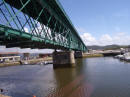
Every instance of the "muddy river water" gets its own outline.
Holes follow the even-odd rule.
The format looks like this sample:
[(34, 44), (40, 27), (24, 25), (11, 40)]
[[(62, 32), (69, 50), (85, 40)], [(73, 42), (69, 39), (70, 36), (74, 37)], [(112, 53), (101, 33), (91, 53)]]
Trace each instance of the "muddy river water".
[(53, 69), (53, 65), (52, 64), (48, 65), (28, 65), (16, 66), (6, 67), (0, 68), (0, 88), (4, 89), (4, 90), (3, 94), (8, 95), (14, 97), (33, 97), (34, 94), (37, 97), (130, 97), (130, 63), (121, 62), (120, 60), (112, 58), (113, 57), (101, 57), (99, 58), (89, 58), (77, 59), (76, 61), (76, 65), (78, 65), (74, 68), (69, 68)]

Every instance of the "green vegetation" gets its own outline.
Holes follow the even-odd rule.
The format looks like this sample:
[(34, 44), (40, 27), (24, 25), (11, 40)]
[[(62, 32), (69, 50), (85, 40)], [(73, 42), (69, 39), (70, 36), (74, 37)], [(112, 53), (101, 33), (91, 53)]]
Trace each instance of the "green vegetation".
[(18, 62), (9, 62), (7, 63), (0, 63), (0, 67), (12, 66), (19, 65), (21, 64)]
[(84, 54), (83, 58), (84, 57), (85, 58), (98, 57), (103, 57), (103, 54)]
[(87, 46), (88, 49), (99, 50), (116, 50), (122, 48), (130, 48), (130, 45), (112, 45), (102, 46), (95, 45), (91, 46)]

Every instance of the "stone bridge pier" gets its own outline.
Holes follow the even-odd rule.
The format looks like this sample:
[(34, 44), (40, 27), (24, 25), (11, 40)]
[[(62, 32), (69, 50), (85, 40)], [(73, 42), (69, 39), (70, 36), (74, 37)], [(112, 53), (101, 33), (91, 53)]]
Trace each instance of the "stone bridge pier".
[(83, 56), (83, 52), (79, 51), (73, 52), (75, 51), (59, 51), (61, 52), (54, 51), (53, 54), (53, 68), (55, 69), (56, 68), (69, 67), (75, 67), (76, 66), (75, 63), (75, 58), (82, 58)]
[(57, 51), (53, 52), (53, 66), (54, 68), (67, 67), (75, 67), (75, 62), (74, 51), (62, 51), (58, 52)]

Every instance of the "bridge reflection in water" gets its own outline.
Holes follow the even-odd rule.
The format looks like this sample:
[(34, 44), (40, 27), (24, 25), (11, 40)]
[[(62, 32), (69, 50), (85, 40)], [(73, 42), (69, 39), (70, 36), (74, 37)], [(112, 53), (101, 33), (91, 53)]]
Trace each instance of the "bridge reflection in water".
[(130, 93), (130, 87), (129, 89), (130, 79), (129, 75), (130, 73), (130, 63), (125, 63), (111, 57), (103, 57), (101, 58), (77, 59), (76, 62), (77, 66), (74, 68), (62, 68), (56, 69), (54, 70), (52, 65), (45, 65), (47, 66), (41, 65), (36, 65), (16, 66), (10, 67), (0, 68), (0, 88), (2, 88), (5, 90), (9, 90), (4, 93), (6, 94), (15, 97), (32, 97), (32, 95), (36, 95), (36, 97), (129, 97)]

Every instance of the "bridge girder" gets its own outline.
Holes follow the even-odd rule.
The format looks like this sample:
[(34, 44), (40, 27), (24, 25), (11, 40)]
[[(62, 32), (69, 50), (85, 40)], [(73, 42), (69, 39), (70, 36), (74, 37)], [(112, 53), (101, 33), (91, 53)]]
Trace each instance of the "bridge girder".
[(4, 22), (1, 22), (0, 23), (0, 38), (1, 42), (0, 43), (6, 43), (4, 44), (8, 46), (6, 47), (12, 47), (17, 46), (21, 47), (40, 48), (64, 49), (68, 50), (73, 49), (73, 50), (86, 51), (87, 49), (85, 45), (81, 39), (73, 25), (66, 14), (64, 10), (58, 1), (59, 0), (0, 0), (0, 20), (2, 21), (2, 17)]

